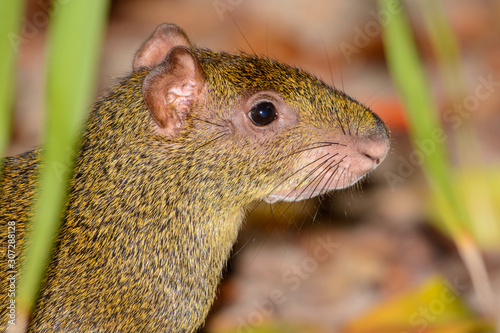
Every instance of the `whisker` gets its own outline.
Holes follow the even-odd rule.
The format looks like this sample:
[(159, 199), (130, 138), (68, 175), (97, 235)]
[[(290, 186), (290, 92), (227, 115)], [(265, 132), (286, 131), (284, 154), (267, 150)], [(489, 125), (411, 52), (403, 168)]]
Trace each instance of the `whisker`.
[(347, 122), (348, 131), (350, 136), (352, 135), (351, 130), (352, 121), (351, 117), (348, 117)]
[(325, 169), (326, 171), (321, 173), (312, 180), (304, 189), (300, 194), (301, 194), (311, 185), (315, 183), (318, 178), (319, 178), (319, 180), (315, 186), (312, 192), (314, 193), (317, 189), (319, 185), (326, 175), (326, 173), (331, 169), (329, 168), (336, 166), (334, 165), (339, 165), (339, 164), (341, 161), (336, 162), (334, 159), (331, 164), (325, 167)]
[(233, 258), (244, 249), (251, 240), (254, 239), (255, 236), (257, 232), (257, 230), (256, 229), (244, 244), (243, 244), (241, 248), (236, 251), (235, 253), (231, 255), (231, 258)]
[(275, 205), (271, 204), (273, 203), (268, 203), (270, 211), (271, 216), (273, 216), (273, 218), (277, 220), (281, 218), (285, 219), (286, 221), (286, 218), (283, 213), (279, 210), (279, 203)]
[(228, 12), (228, 13), (231, 18), (231, 19), (237, 28), (243, 38), (252, 51), (253, 53), (253, 55), (257, 56), (257, 54), (245, 36), (239, 26), (236, 22), (231, 12)]
[(319, 213), (319, 211), (322, 205), (322, 199), (320, 199), (320, 203), (318, 205), (314, 215), (311, 222), (311, 226), (313, 225), (316, 220)]
[(338, 187), (338, 185), (342, 176), (344, 175), (344, 179), (345, 179), (347, 172), (344, 174), (344, 172), (348, 169), (350, 168), (348, 166), (347, 169), (342, 169), (342, 170), (337, 179), (337, 183), (336, 183), (335, 187)]
[[(371, 108), (374, 103), (381, 97), (376, 95), (380, 95), (383, 90), (387, 90), (387, 86), (384, 86), (376, 91), (372, 94), (368, 98), (363, 104), (364, 104), (369, 108)], [(370, 99), (372, 99), (374, 100), (370, 102)]]
[(332, 86), (335, 87), (334, 79), (331, 64), (324, 40), (321, 34), (321, 33), (318, 32), (323, 48), (325, 57), (327, 61), (328, 67), (330, 72), (331, 82)]
[(264, 239), (260, 238), (260, 242), (262, 245), (263, 246), (259, 246), (255, 254), (251, 260), (250, 262), (253, 263), (253, 262), (259, 254), (265, 244), (269, 238), (271, 234), (272, 233), (268, 232), (270, 225), (271, 224), (267, 224), (264, 231)]
[[(285, 197), (285, 198), (289, 196), (290, 194), (302, 184), (313, 174), (326, 163), (328, 163), (329, 160), (332, 159), (338, 155), (338, 153), (337, 153), (333, 155), (329, 157), (329, 158), (322, 162), (312, 170), (299, 182), (295, 188), (295, 189), (291, 190)], [(307, 190), (307, 185), (300, 193), (301, 195), (306, 188)], [(319, 175), (314, 178), (316, 179)]]
[(340, 74), (342, 87), (342, 91), (345, 91), (344, 83), (343, 78), (342, 63), (340, 60), (339, 64), (340, 70)]
[(337, 142), (331, 142), (325, 141), (327, 142), (316, 142), (319, 144), (324, 144), (328, 146), (334, 145), (338, 145), (348, 147), (346, 146), (348, 145)]
[(268, 31), (269, 33), (269, 17), (266, 22), (266, 44), (265, 42), (266, 46), (266, 55), (269, 59), (269, 49), (268, 44), (269, 36)]
[[(338, 166), (341, 161), (337, 162), (334, 165), (335, 160), (329, 165), (324, 169), (328, 169), (326, 171), (321, 173), (317, 176), (303, 189), (299, 195), (299, 196), (311, 185), (315, 183), (318, 178), (320, 178), (319, 179), (309, 198), (310, 199), (312, 198), (312, 194), (316, 191), (319, 185), (324, 178), (328, 172), (332, 168), (336, 165), (338, 170)], [(305, 219), (301, 224), (299, 228), (299, 232), (305, 222)], [(315, 216), (312, 218), (315, 218), (319, 210), (319, 206), (316, 211)], [(324, 184), (321, 192), (326, 188)], [(332, 174), (329, 179), (335, 175)], [(305, 208), (305, 204), (304, 206), (303, 210)], [(301, 213), (302, 215), (302, 210)], [(314, 219), (313, 222), (314, 224)]]
[[(293, 189), (285, 196), (285, 198), (289, 197), (294, 190), (296, 189), (312, 175), (319, 168), (325, 163), (329, 161), (332, 157), (333, 159), (335, 157), (333, 156), (323, 162), (313, 170), (306, 175), (302, 181)], [(300, 197), (307, 189), (311, 183), (315, 182), (315, 180), (322, 174), (319, 174), (314, 178), (312, 182), (303, 189), (296, 197)], [(291, 208), (295, 201), (292, 201), (288, 203), (286, 208), (283, 212), (284, 215), (290, 208)], [(304, 209), (305, 209), (306, 206), (305, 203), (299, 215), (302, 215)], [(335, 160), (331, 162), (335, 162)]]
[[(320, 192), (323, 193), (328, 186), (330, 181), (335, 175), (337, 171), (339, 168), (339, 166), (342, 161), (343, 160), (341, 160), (336, 163), (327, 167), (329, 168), (323, 173), (325, 175), (322, 177), (326, 176), (327, 173), (335, 167), (336, 167), (334, 171), (330, 176), (327, 181), (322, 187)], [(314, 190), (315, 192), (317, 189), (317, 186), (319, 186), (319, 182)]]
[(219, 124), (203, 119), (195, 117), (192, 117), (191, 119), (203, 122), (216, 126), (220, 127), (224, 127), (223, 125)]
[[(332, 159), (339, 154), (335, 154), (327, 159), (306, 175), (302, 181), (293, 189), (285, 196), (285, 198), (287, 197), (304, 182), (313, 174), (327, 162)], [(325, 177), (323, 173), (319, 173), (307, 186), (305, 186), (302, 190), (296, 197), (300, 197), (308, 188), (311, 184), (315, 183), (318, 178), (321, 177)], [(289, 207), (285, 210), (285, 212), (292, 206), (289, 203)], [(321, 181), (321, 178), (320, 178), (318, 184), (315, 186), (318, 186)], [(334, 159), (331, 163), (332, 163), (336, 162), (335, 161)], [(325, 167), (329, 169), (330, 166)]]
[[(332, 177), (336, 175), (338, 170), (340, 167), (340, 163), (344, 161), (344, 159), (349, 155), (345, 155), (340, 159), (338, 164), (336, 164), (336, 168), (332, 175)], [(337, 183), (335, 184), (335, 188), (337, 188), (340, 180), (341, 174), (342, 176), (343, 170), (337, 179)], [(330, 178), (332, 179), (329, 179), (325, 185), (325, 186), (329, 186), (330, 185), (329, 182), (335, 178)]]
[[(311, 224), (310, 227), (312, 228), (317, 219), (320, 209), (323, 203), (321, 197), (319, 200), (319, 204), (318, 204), (314, 215), (311, 220)], [(310, 233), (308, 243), (308, 252), (310, 251), (311, 235)]]
[[(315, 186), (315, 187), (311, 193), (311, 196), (308, 198), (311, 199), (313, 194), (317, 189), (319, 185), (329, 171), (335, 166), (337, 166), (336, 170), (338, 170), (338, 166), (341, 161), (340, 161), (336, 163), (325, 168), (327, 169), (326, 171), (321, 173), (321, 177)], [(334, 172), (329, 178), (329, 179), (325, 185), (324, 184), (320, 192), (323, 192), (327, 187), (327, 185), (331, 178), (335, 176), (336, 171), (334, 171)], [(316, 182), (316, 179), (314, 179), (304, 190), (308, 188), (311, 185)]]
[(210, 144), (219, 139), (228, 134), (229, 133), (224, 133), (220, 135), (213, 139), (208, 141), (194, 149), (194, 151), (193, 152), (198, 150)]
[[(323, 190), (328, 187), (329, 187), (330, 183), (334, 178), (337, 173), (338, 170), (340, 166), (339, 165), (339, 164), (337, 164), (335, 169), (332, 174), (327, 181), (324, 186)], [(341, 161), (343, 160), (339, 161), (340, 164)], [(334, 167), (333, 165), (332, 168)]]
[[(282, 161), (281, 160), (292, 156), (300, 153), (316, 149), (324, 147), (330, 146), (333, 144), (325, 142), (321, 142), (322, 145), (318, 146), (310, 147), (299, 150), (291, 153), (286, 156), (282, 157), (283, 158), (278, 159), (278, 161)], [(340, 142), (339, 145), (341, 145)]]
[(269, 192), (269, 193), (273, 193), (276, 189), (289, 179), (309, 166), (317, 162), (326, 156), (330, 155), (328, 153), (324, 155), (307, 164), (300, 168), (284, 179)]
[(337, 121), (344, 135), (346, 135), (346, 133), (343, 125), (339, 117), (338, 112), (337, 110), (334, 110), (335, 117), (337, 118)]

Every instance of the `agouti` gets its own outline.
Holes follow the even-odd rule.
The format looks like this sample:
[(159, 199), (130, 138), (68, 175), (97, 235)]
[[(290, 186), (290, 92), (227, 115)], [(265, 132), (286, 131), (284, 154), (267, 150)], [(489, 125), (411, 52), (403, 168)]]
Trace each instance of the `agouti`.
[[(348, 96), (299, 69), (256, 55), (218, 53), (194, 47), (179, 27), (163, 23), (135, 55), (132, 74), (113, 87), (92, 107), (79, 148), (60, 230), (41, 294), (29, 325), (29, 330), (39, 332), (192, 332), (202, 325), (212, 304), (223, 269), (243, 220), (245, 208), (254, 201), (302, 200), (351, 185), (375, 168), (386, 156), (389, 145), (388, 130), (380, 119), (368, 109)], [(6, 158), (0, 185), (0, 221), (2, 244), (6, 244), (8, 222), (15, 221), (18, 248), (22, 259), (23, 240), (29, 227), (41, 153), (38, 149), (18, 156)], [(2, 275), (2, 332), (6, 327), (6, 279)], [(2, 249), (2, 263), (6, 262), (6, 253)]]

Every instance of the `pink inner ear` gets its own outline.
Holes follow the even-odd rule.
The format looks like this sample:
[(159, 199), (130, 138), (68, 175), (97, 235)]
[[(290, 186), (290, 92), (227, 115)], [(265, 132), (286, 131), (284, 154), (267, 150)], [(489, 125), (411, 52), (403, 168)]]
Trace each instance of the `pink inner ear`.
[(148, 108), (152, 117), (158, 126), (160, 133), (168, 137), (174, 137), (179, 134), (184, 125), (185, 119), (192, 107), (200, 97), (201, 90), (204, 85), (204, 79), (201, 67), (199, 65), (196, 58), (190, 49), (180, 46), (171, 49), (166, 60), (151, 70), (144, 79), (143, 90), (144, 101)]
[(190, 42), (184, 31), (175, 25), (171, 24), (161, 24), (156, 29), (149, 39), (147, 41), (138, 51), (135, 56), (133, 64), (133, 71), (136, 71), (144, 67), (154, 67), (163, 62), (172, 48), (179, 46), (184, 46), (188, 48), (192, 47)]
[(133, 66), (133, 70), (136, 71), (143, 67), (153, 67), (159, 64), (164, 61), (166, 56), (172, 47), (173, 46), (168, 44), (164, 41), (150, 40), (146, 43), (151, 45), (145, 45), (136, 56), (134, 60)]

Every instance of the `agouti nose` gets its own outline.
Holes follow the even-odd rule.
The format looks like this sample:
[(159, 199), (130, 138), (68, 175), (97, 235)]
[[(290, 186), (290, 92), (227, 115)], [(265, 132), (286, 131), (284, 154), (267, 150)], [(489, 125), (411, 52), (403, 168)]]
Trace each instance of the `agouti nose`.
[(368, 172), (372, 170), (378, 166), (384, 159), (387, 155), (389, 148), (389, 140), (388, 133), (386, 130), (376, 135), (374, 135), (367, 137), (359, 137), (356, 143), (356, 148), (361, 160), (362, 169)]
[(372, 130), (370, 134), (361, 135), (358, 139), (357, 145), (357, 149), (359, 153), (365, 157), (373, 162), (375, 168), (385, 158), (388, 152), (390, 144), (389, 139), (390, 134), (387, 128), (377, 115), (373, 115), (377, 123), (375, 127)]
[(358, 143), (358, 152), (365, 157), (369, 159), (376, 165), (380, 164), (382, 160), (386, 157), (388, 150), (389, 146), (386, 140), (379, 140), (375, 141), (369, 140), (364, 140)]
[(352, 166), (359, 172), (363, 174), (370, 172), (376, 168), (382, 161), (386, 157), (389, 147), (388, 140), (374, 140), (363, 138), (356, 143), (355, 148), (358, 152), (352, 158)]

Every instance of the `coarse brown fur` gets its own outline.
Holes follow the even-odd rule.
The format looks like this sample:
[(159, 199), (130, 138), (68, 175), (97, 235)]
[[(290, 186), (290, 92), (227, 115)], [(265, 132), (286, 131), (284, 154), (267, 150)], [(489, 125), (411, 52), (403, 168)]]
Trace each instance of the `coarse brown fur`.
[[(360, 104), (305, 72), (269, 59), (245, 54), (236, 55), (192, 49), (203, 71), (205, 98), (193, 105), (181, 133), (173, 138), (158, 134), (143, 99), (142, 86), (150, 68), (138, 70), (112, 88), (91, 110), (78, 152), (59, 235), (40, 298), (29, 327), (32, 332), (72, 331), (133, 332), (192, 332), (202, 325), (212, 304), (223, 269), (242, 222), (244, 209), (253, 201), (262, 199), (277, 189), (314, 185), (309, 166), (313, 161), (300, 158), (328, 141), (329, 133), (387, 141), (388, 132), (380, 119)], [(31, 217), (40, 151), (36, 150), (23, 155), (6, 159), (0, 187), (0, 235), (5, 245), (8, 221), (15, 221), (19, 251), (24, 247), (23, 238)], [(259, 91), (274, 91), (297, 112), (298, 122), (281, 130), (254, 139), (241, 133), (231, 122), (231, 115), (242, 97)], [(6, 305), (5, 276), (2, 275), (1, 303)], [(0, 330), (5, 330), (6, 309), (1, 307)], [(8, 259), (2, 248), (2, 263)]]

